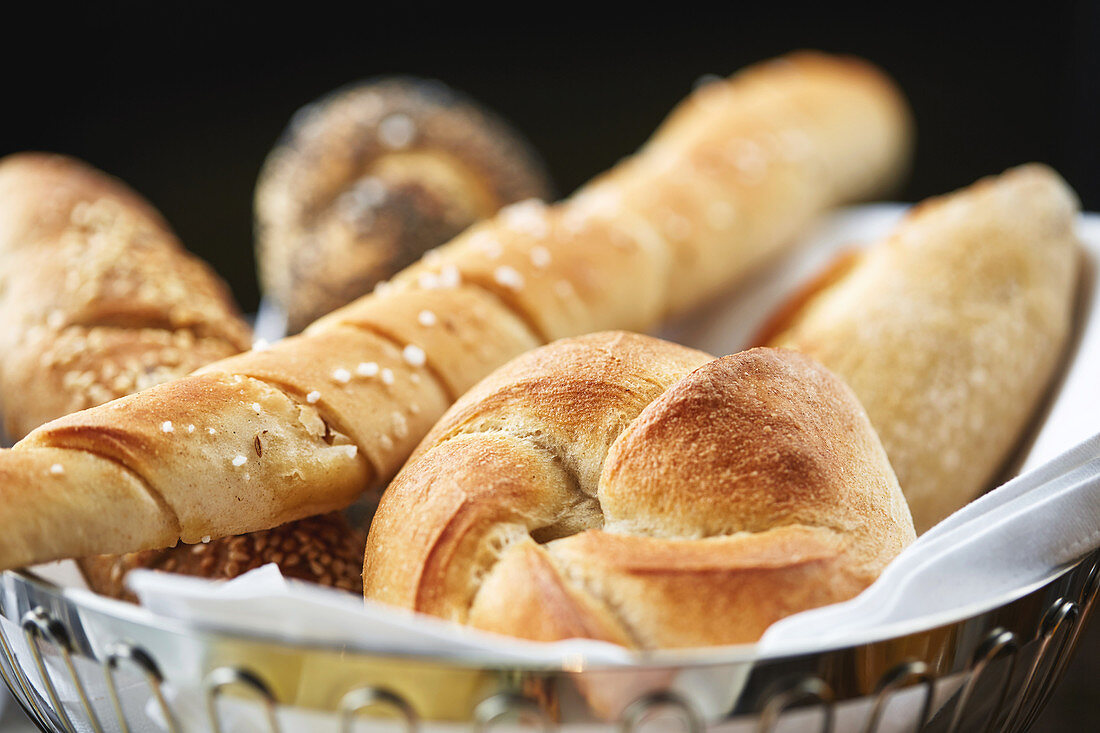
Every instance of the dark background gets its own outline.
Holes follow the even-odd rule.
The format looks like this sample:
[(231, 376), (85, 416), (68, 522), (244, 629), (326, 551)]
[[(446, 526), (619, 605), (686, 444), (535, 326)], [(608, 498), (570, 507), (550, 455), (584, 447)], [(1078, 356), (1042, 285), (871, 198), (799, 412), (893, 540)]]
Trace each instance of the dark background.
[[(0, 18), (4, 38), (0, 46), (0, 154), (27, 149), (53, 150), (79, 156), (129, 182), (164, 212), (190, 248), (212, 263), (230, 282), (245, 309), (254, 309), (258, 299), (251, 245), (251, 198), (255, 178), (264, 157), (294, 110), (337, 86), (361, 78), (396, 72), (439, 78), (483, 102), (513, 122), (541, 151), (562, 195), (636, 148), (701, 74), (730, 72), (756, 60), (805, 47), (858, 54), (879, 63), (899, 81), (914, 106), (919, 136), (915, 167), (899, 198), (912, 201), (949, 190), (1023, 161), (1050, 162), (1075, 186), (1088, 210), (1100, 208), (1100, 3), (989, 4), (880, 3), (863, 7), (758, 2), (702, 11), (682, 4), (643, 18), (640, 4), (622, 6), (613, 23), (596, 26), (597, 8), (514, 4), (483, 19), (464, 6), (454, 18), (417, 6), (361, 6), (361, 17), (314, 3), (279, 4), (254, 11), (191, 3), (186, 9), (136, 4), (114, 9), (91, 3), (83, 8), (52, 4), (32, 19)], [(1095, 681), (1100, 673), (1100, 629), (1097, 624), (1039, 729), (1072, 730), (1096, 716)], [(509, 27), (499, 25), (507, 17), (523, 22)]]
[(51, 6), (37, 21), (7, 24), (0, 109), (0, 154), (25, 149), (55, 150), (81, 157), (129, 182), (163, 211), (187, 244), (229, 279), (244, 309), (254, 309), (258, 298), (251, 251), (251, 198), (257, 170), (294, 109), (338, 86), (365, 77), (397, 72), (439, 78), (497, 110), (527, 135), (543, 155), (562, 195), (632, 151), (703, 73), (729, 73), (739, 67), (798, 47), (858, 53), (885, 67), (908, 93), (917, 116), (918, 146), (915, 168), (900, 197), (911, 201), (952, 189), (1025, 160), (1050, 162), (1077, 188), (1087, 208), (1100, 209), (1100, 101), (1095, 79), (1100, 75), (1100, 11), (1095, 3), (1039, 3), (1019, 13), (991, 5), (882, 4), (845, 10), (832, 4), (730, 3), (725, 11), (690, 9), (644, 18), (624, 9), (616, 24), (595, 26), (593, 7), (510, 6), (509, 14), (528, 13), (522, 25), (501, 28), (502, 10), (486, 18), (448, 18), (415, 6), (391, 17), (366, 4), (364, 15), (298, 2), (292, 10), (234, 10), (194, 3), (185, 9), (137, 5), (121, 10)]

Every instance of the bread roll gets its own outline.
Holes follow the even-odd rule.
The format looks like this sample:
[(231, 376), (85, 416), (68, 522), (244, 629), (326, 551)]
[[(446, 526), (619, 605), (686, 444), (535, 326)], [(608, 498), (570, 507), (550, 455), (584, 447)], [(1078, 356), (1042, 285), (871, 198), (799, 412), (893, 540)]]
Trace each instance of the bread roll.
[[(0, 459), (20, 464), (0, 493), (13, 509), (0, 518), (0, 568), (91, 552), (132, 551), (263, 529), (346, 506), (365, 490), (388, 480), (460, 390), (541, 341), (607, 328), (646, 329), (745, 273), (768, 252), (778, 252), (792, 236), (791, 219), (805, 220), (831, 206), (889, 185), (905, 162), (908, 144), (904, 103), (887, 80), (864, 63), (814, 54), (802, 54), (747, 70), (703, 95), (714, 104), (691, 101), (628, 166), (636, 175), (616, 175), (599, 190), (552, 207), (517, 204), (425, 257), (384, 287), (315, 323), (303, 335), (205, 367), (195, 375), (41, 426)], [(144, 532), (104, 533), (100, 547), (89, 533), (80, 543), (37, 518), (41, 503), (66, 504), (64, 525), (107, 521), (81, 470), (50, 474), (60, 451), (79, 451), (103, 461), (98, 478), (112, 473), (118, 485), (102, 491), (142, 488), (162, 514)], [(799, 153), (742, 174), (725, 147), (748, 140), (767, 150), (793, 129), (802, 133)], [(635, 192), (666, 192), (688, 223), (684, 239), (663, 234), (664, 213), (635, 203)], [(688, 186), (646, 162), (665, 153), (679, 137)], [(737, 225), (706, 214), (723, 202), (740, 212)], [(605, 202), (622, 185), (622, 208)], [(779, 202), (765, 207), (757, 187)], [(464, 312), (468, 301), (478, 303), (475, 315)]]
[(438, 82), (406, 78), (387, 78), (344, 88), (300, 110), (264, 165), (256, 189), (257, 256), (263, 288), (287, 313), (289, 331), (297, 332), (319, 317), (370, 291), (377, 282), (388, 278), (432, 248), (447, 241), (474, 222), (490, 216), (505, 204), (525, 199), (550, 197), (549, 178), (527, 142), (502, 120)]
[(909, 512), (878, 438), (850, 389), (820, 365), (792, 351), (759, 349), (715, 360), (703, 353), (647, 337), (614, 332), (559, 341), (511, 361), (460, 399), (431, 432), (383, 496), (368, 537), (363, 584), (368, 598), (502, 633), (545, 641), (584, 636), (645, 649), (750, 642), (782, 616), (855, 596), (914, 536)]
[[(73, 159), (56, 155), (22, 153), (0, 160), (0, 334), (5, 346), (0, 364), (0, 392), (9, 433), (18, 438), (45, 421), (183, 376), (199, 366), (248, 348), (250, 329), (234, 308), (225, 285), (203, 264), (185, 252), (159, 215), (127, 186)], [(79, 563), (93, 591), (125, 598), (124, 574), (137, 566), (218, 578), (231, 577), (270, 561), (278, 563), (285, 575), (361, 592), (360, 559), (365, 538), (336, 514), (295, 522), (265, 533), (127, 555), (84, 558)], [(135, 512), (125, 506), (145, 492), (128, 482), (113, 520), (159, 521), (159, 509), (138, 498)], [(90, 456), (86, 462), (65, 460), (71, 470), (86, 465), (91, 482), (105, 466)], [(94, 532), (96, 524), (56, 530)]]
[(845, 379), (863, 403), (884, 444), (912, 510), (917, 530), (923, 532), (988, 488), (1018, 442), (1064, 357), (1070, 333), (1080, 257), (1074, 226), (1078, 205), (1073, 192), (1055, 172), (1042, 165), (1027, 165), (916, 206), (888, 237), (861, 255), (852, 256), (787, 306), (759, 341), (804, 351)]
[(186, 374), (201, 365), (248, 349), (251, 333), (234, 306), (227, 288), (206, 265), (186, 252), (158, 213), (125, 185), (77, 161), (58, 155), (23, 153), (0, 159), (0, 354), (0, 391), (8, 436), (18, 439), (44, 422)]

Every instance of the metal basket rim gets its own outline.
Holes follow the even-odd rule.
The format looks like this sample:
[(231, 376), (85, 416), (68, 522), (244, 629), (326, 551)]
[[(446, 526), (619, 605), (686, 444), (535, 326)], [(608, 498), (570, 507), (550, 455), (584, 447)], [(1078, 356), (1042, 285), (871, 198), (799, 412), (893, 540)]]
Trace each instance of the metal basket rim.
[(1089, 559), (1091, 554), (1057, 569), (1041, 579), (1016, 588), (996, 598), (920, 619), (913, 623), (884, 626), (878, 633), (840, 643), (825, 643), (790, 649), (776, 649), (760, 653), (755, 644), (731, 645), (708, 648), (656, 650), (632, 653), (631, 663), (588, 662), (582, 655), (563, 656), (559, 661), (526, 661), (487, 651), (464, 650), (451, 653), (403, 652), (363, 644), (353, 637), (340, 644), (302, 636), (297, 638), (201, 623), (161, 616), (143, 607), (97, 594), (89, 590), (59, 586), (25, 569), (2, 572), (4, 576), (14, 576), (18, 582), (32, 587), (37, 593), (58, 598), (67, 604), (143, 626), (184, 636), (200, 634), (230, 641), (278, 645), (296, 649), (349, 651), (374, 657), (463, 668), (503, 668), (541, 672), (621, 670), (625, 668), (654, 670), (687, 667), (704, 667), (768, 662), (847, 650), (961, 623), (1017, 601), (1064, 576)]

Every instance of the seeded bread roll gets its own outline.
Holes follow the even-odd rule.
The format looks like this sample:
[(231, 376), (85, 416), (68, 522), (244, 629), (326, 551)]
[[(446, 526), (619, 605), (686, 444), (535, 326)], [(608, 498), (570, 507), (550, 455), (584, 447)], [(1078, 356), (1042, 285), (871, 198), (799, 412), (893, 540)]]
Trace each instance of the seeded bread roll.
[[(806, 221), (830, 207), (891, 184), (905, 163), (908, 149), (907, 118), (903, 99), (883, 76), (863, 62), (814, 54), (799, 54), (745, 71), (722, 83), (714, 105), (692, 101), (672, 119), (685, 138), (678, 148), (666, 140), (679, 134), (660, 132), (627, 166), (637, 177), (614, 174), (597, 195), (584, 194), (553, 207), (518, 203), (424, 258), (375, 292), (318, 321), (301, 336), (207, 366), (196, 374), (42, 426), (0, 457), (0, 469), (17, 452), (21, 479), (0, 485), (0, 499), (9, 510), (0, 519), (0, 568), (79, 554), (138, 550), (270, 528), (295, 519), (338, 509), (390, 478), (463, 385), (473, 384), (509, 359), (544, 341), (603, 328), (654, 328), (664, 316), (707, 298), (718, 285), (742, 277), (768, 252), (777, 252), (792, 238), (791, 220)], [(119, 487), (142, 486), (162, 516), (138, 528), (77, 539), (62, 527), (104, 519), (80, 472), (49, 473), (58, 451), (78, 451), (104, 461), (100, 474), (114, 472)], [(805, 136), (799, 153), (746, 173), (727, 149), (750, 139), (767, 151), (792, 129)], [(662, 230), (667, 212), (642, 206), (633, 196), (665, 190), (689, 225), (672, 238)], [(673, 148), (682, 160), (687, 186), (647, 162)], [(706, 212), (723, 202), (739, 212), (736, 220), (711, 221)], [(83, 497), (41, 520), (40, 504), (61, 502), (71, 495)], [(459, 314), (462, 301), (477, 301), (478, 314)], [(194, 434), (173, 429), (195, 424)]]
[(840, 380), (811, 359), (791, 351), (758, 349), (719, 359), (654, 338), (615, 332), (559, 341), (515, 359), (476, 386), (451, 408), (384, 493), (369, 534), (363, 579), (368, 598), (505, 634), (546, 641), (580, 637), (644, 648), (754, 642), (772, 622), (792, 613), (850, 598), (874, 580), (885, 565), (915, 537), (909, 512), (882, 447), (857, 399)]
[(124, 184), (72, 159), (57, 155), (22, 153), (0, 159), (0, 355), (0, 391), (8, 436), (17, 439), (50, 419), (102, 403), (185, 374), (202, 365), (248, 348), (251, 332), (237, 312), (226, 287), (206, 265), (186, 252), (157, 212)]
[(491, 216), (505, 204), (525, 199), (550, 197), (549, 179), (527, 141), (502, 120), (438, 82), (406, 78), (389, 78), (344, 88), (298, 111), (261, 172), (256, 191), (257, 256), (264, 289), (286, 310), (289, 330), (295, 333), (320, 316), (350, 302), (477, 221)]
[(884, 444), (912, 510), (917, 530), (922, 532), (988, 489), (1019, 440), (1063, 359), (1070, 334), (1081, 253), (1074, 229), (1078, 205), (1075, 194), (1053, 170), (1033, 163), (916, 206), (890, 236), (859, 255), (849, 256), (784, 308), (759, 341), (800, 350), (814, 357), (845, 379), (863, 403)]
[(334, 513), (297, 521), (270, 530), (162, 550), (152, 550), (118, 556), (105, 556), (86, 559), (80, 565), (89, 586), (98, 593), (131, 601), (137, 600), (124, 584), (126, 574), (135, 568), (149, 569), (220, 580), (230, 579), (269, 563), (277, 564), (284, 577), (312, 582), (352, 592), (362, 592), (362, 555), (366, 536), (352, 527), (340, 513)]
[[(249, 342), (249, 328), (234, 308), (224, 284), (204, 265), (185, 252), (158, 214), (126, 185), (74, 160), (55, 155), (19, 154), (0, 160), (0, 324), (5, 347), (0, 365), (0, 391), (9, 433), (17, 438), (48, 420), (185, 375), (197, 367), (243, 350)], [(123, 580), (130, 568), (145, 567), (216, 578), (231, 577), (267, 562), (277, 562), (285, 575), (361, 592), (360, 559), (365, 538), (337, 514), (294, 522), (266, 533), (126, 555), (88, 557), (78, 561), (93, 591), (126, 598)], [(123, 514), (134, 522), (157, 521), (158, 509), (143, 499), (134, 502), (145, 490), (129, 481), (115, 511), (123, 511), (129, 502), (146, 510)], [(49, 471), (86, 470), (93, 485), (101, 463), (90, 455), (84, 463), (69, 456)], [(95, 529), (87, 525), (65, 530), (80, 532)]]

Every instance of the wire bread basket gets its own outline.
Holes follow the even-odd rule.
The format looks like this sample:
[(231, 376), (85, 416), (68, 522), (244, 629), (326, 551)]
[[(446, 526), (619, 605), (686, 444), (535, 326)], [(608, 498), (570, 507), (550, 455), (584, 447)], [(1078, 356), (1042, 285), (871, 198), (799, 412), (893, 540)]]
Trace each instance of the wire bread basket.
[(353, 646), (317, 646), (301, 640), (245, 635), (152, 620), (118, 602), (72, 593), (24, 571), (0, 575), (0, 673), (27, 714), (45, 731), (221, 731), (522, 729), (740, 731), (1026, 731), (1052, 694), (1069, 660), (1100, 589), (1100, 550), (1076, 564), (983, 609), (895, 636), (846, 647), (776, 658), (759, 658), (741, 647), (702, 656), (662, 654), (633, 667), (589, 667), (582, 658), (553, 666), (481, 664), (477, 659), (392, 655)]

